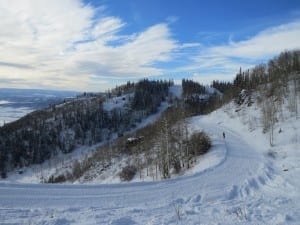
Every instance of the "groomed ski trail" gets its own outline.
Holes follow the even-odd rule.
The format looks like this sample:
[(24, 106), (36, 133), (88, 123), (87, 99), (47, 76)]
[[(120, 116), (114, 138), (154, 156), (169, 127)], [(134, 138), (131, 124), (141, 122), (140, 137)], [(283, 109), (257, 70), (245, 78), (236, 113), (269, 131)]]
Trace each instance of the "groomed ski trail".
[[(258, 220), (266, 211), (253, 211), (254, 207), (265, 206), (266, 202), (261, 198), (263, 189), (275, 189), (274, 184), (276, 176), (272, 168), (256, 150), (239, 134), (218, 124), (205, 122), (205, 117), (195, 117), (190, 121), (192, 130), (203, 130), (211, 136), (213, 141), (213, 151), (220, 151), (223, 155), (218, 164), (208, 168), (203, 172), (159, 182), (100, 185), (59, 185), (7, 184), (0, 184), (0, 223), (25, 224), (139, 224), (198, 224), (208, 218), (210, 222), (214, 220), (230, 224), (233, 220), (247, 222)], [(282, 221), (290, 219), (284, 214)], [(222, 132), (226, 132), (226, 140), (222, 136)], [(277, 202), (279, 207), (282, 202)]]

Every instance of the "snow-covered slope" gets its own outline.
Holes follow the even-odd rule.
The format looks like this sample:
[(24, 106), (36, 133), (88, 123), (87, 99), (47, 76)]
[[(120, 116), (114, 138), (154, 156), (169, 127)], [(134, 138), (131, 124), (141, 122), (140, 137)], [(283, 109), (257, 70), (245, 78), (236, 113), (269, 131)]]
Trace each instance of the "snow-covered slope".
[[(190, 119), (190, 129), (202, 129), (209, 133), (213, 141), (213, 148), (210, 154), (215, 155), (199, 164), (189, 175), (160, 182), (156, 182), (98, 185), (64, 185), (0, 184), (0, 223), (21, 224), (116, 224), (120, 225), (131, 224), (292, 224), (297, 224), (300, 220), (299, 210), (300, 212), (299, 133), (300, 124), (299, 119), (293, 118), (276, 124), (276, 129), (281, 128), (282, 132), (276, 134), (275, 146), (270, 148), (267, 134), (263, 134), (258, 122), (259, 112), (255, 105), (249, 108), (244, 108), (236, 112), (236, 105), (230, 104), (207, 116), (194, 117)], [(226, 135), (225, 141), (222, 136), (224, 131)]]
[[(8, 173), (8, 178), (1, 180), (0, 178), (0, 183), (29, 183), (36, 184), (45, 182), (45, 180), (48, 180), (51, 175), (55, 174), (59, 171), (60, 173), (71, 170), (73, 165), (75, 161), (79, 161), (83, 160), (87, 157), (94, 153), (100, 146), (104, 145), (108, 142), (106, 140), (91, 146), (79, 146), (73, 151), (69, 153), (65, 154), (60, 153), (60, 154), (48, 160), (41, 164), (37, 164), (26, 167), (22, 169), (17, 169)], [(119, 167), (119, 163), (126, 163), (126, 158), (124, 157), (121, 162), (119, 158), (114, 160), (119, 160), (113, 166), (100, 174), (93, 174), (96, 177), (90, 181), (78, 181), (74, 183), (79, 183), (86, 182), (99, 184), (104, 183), (119, 183), (121, 182), (118, 174), (123, 167)], [(124, 133), (125, 135), (129, 134), (133, 134), (137, 130), (155, 122), (167, 108), (170, 105), (166, 102), (162, 102), (162, 103), (158, 109), (157, 113), (150, 115), (144, 119), (139, 123), (137, 123), (136, 127)], [(105, 102), (105, 106), (107, 110), (112, 110), (119, 107), (120, 109), (125, 104), (128, 99), (129, 95), (118, 97), (110, 99)], [(118, 137), (117, 134), (114, 134), (109, 141), (114, 141)], [(137, 178), (133, 181), (141, 181), (141, 179)], [(124, 102), (123, 98), (127, 98)], [(97, 168), (95, 168), (96, 173), (97, 172)], [(119, 104), (115, 104), (116, 101)], [(93, 173), (94, 171), (90, 171)]]

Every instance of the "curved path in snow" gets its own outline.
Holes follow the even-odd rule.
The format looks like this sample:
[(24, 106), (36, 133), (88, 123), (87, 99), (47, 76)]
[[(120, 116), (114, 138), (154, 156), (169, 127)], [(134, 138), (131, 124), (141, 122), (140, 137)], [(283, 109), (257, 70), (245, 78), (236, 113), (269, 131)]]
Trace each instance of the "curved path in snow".
[[(184, 207), (184, 215), (195, 215), (200, 206), (225, 204), (229, 202), (238, 202), (244, 197), (252, 194), (262, 186), (267, 184), (268, 180), (272, 179), (272, 173), (271, 168), (267, 168), (261, 155), (256, 152), (239, 134), (216, 124), (206, 123), (203, 117), (197, 117), (192, 120), (193, 129), (201, 128), (212, 135), (214, 147), (226, 150), (225, 158), (216, 166), (210, 168), (204, 172), (159, 182), (103, 185), (42, 185), (20, 184), (0, 184), (0, 215), (6, 222), (25, 221), (30, 216), (33, 221), (38, 222), (49, 221), (45, 224), (70, 224), (74, 223), (97, 224), (144, 224), (160, 224), (160, 222), (171, 223), (175, 221), (174, 212), (178, 207)], [(226, 141), (220, 137), (224, 130), (226, 134)], [(53, 218), (61, 218), (58, 222)], [(181, 212), (177, 216), (179, 220)]]

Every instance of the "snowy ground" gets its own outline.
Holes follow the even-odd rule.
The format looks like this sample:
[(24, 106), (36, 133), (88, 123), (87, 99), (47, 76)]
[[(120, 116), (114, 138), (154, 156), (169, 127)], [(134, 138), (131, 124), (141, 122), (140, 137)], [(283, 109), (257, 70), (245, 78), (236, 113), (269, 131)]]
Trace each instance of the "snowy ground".
[[(277, 130), (281, 128), (283, 132), (276, 132), (275, 146), (271, 148), (268, 141), (267, 134), (262, 134), (257, 118), (258, 112), (255, 107), (243, 114), (242, 110), (236, 113), (233, 106), (229, 105), (207, 116), (195, 117), (190, 120), (191, 129), (203, 129), (210, 134), (213, 140), (213, 148), (208, 158), (204, 159), (188, 175), (173, 179), (159, 182), (145, 182), (121, 184), (91, 185), (53, 185), (0, 183), (0, 224), (54, 224), (58, 225), (77, 224), (113, 224), (117, 225), (140, 224), (299, 224), (300, 218), (300, 187), (299, 158), (300, 154), (299, 137), (300, 119), (290, 118), (283, 123), (279, 122), (276, 126)], [(222, 132), (226, 132), (226, 139), (221, 138)]]

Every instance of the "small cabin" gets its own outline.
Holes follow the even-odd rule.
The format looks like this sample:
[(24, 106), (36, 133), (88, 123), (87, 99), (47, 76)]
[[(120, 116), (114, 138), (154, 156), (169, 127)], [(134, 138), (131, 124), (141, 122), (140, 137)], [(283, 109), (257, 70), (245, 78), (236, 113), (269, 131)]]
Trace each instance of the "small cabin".
[(131, 137), (127, 138), (126, 143), (126, 147), (132, 147), (136, 145), (141, 142), (144, 138), (143, 136), (138, 136), (140, 137)]

